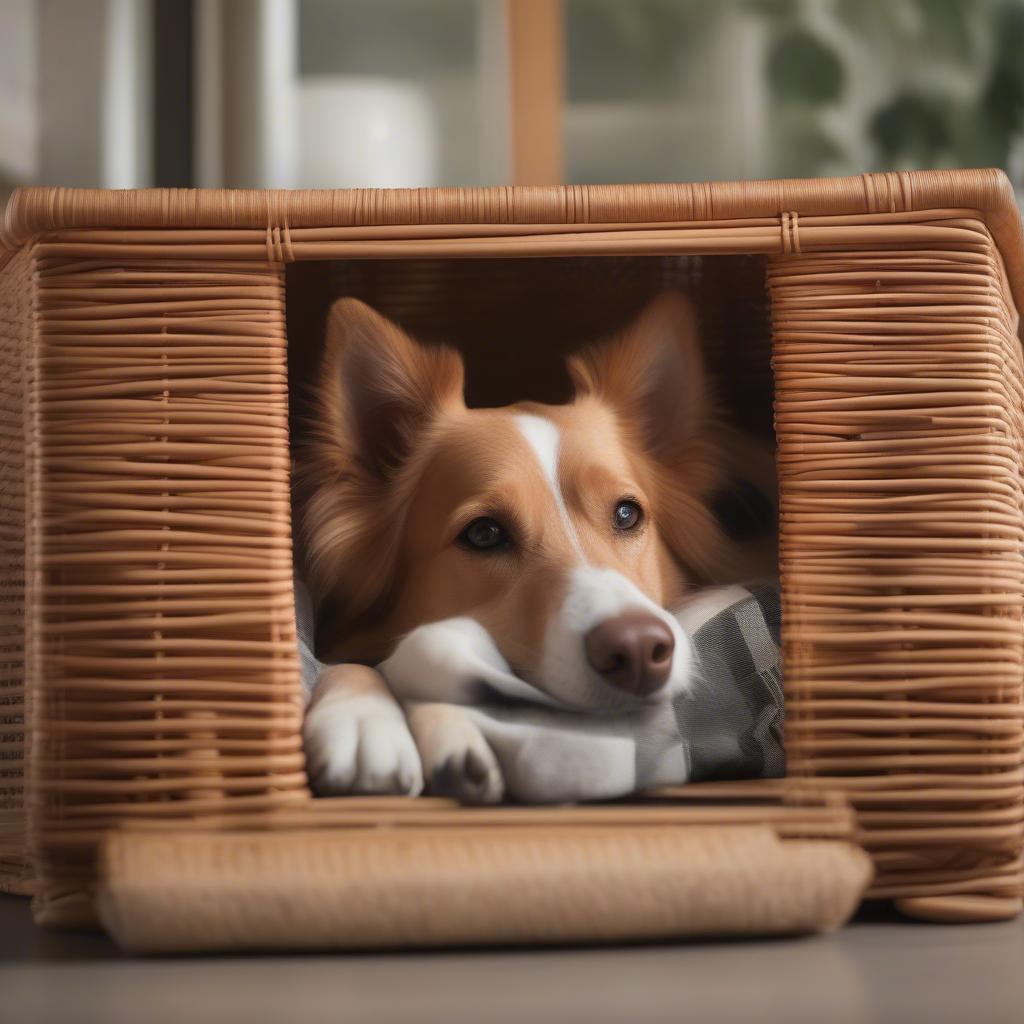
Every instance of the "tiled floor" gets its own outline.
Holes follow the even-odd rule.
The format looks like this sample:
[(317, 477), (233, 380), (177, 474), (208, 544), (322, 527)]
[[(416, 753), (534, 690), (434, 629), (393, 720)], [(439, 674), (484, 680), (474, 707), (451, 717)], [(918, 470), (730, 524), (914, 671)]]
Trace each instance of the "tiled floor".
[(594, 949), (341, 956), (318, 955), (136, 960), (121, 957), (101, 936), (44, 933), (33, 928), (25, 901), (0, 896), (0, 1023), (142, 1024), (226, 1022), (285, 1024), (292, 1022), (451, 1022), (535, 1024), (693, 1022), (768, 1024), (918, 1024), (1022, 1024), (1024, 1020), (1024, 922), (984, 926), (928, 926), (902, 921), (882, 913), (863, 916), (838, 935), (784, 941), (709, 943)]

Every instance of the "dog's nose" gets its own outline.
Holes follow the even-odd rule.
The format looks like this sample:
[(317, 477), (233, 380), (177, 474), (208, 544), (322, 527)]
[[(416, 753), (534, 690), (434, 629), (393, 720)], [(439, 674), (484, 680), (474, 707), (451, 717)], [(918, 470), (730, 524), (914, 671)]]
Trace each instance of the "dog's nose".
[(675, 642), (670, 627), (659, 618), (647, 612), (627, 612), (601, 622), (590, 630), (584, 637), (585, 652), (590, 665), (611, 684), (619, 689), (637, 696), (647, 696), (658, 690), (667, 682), (671, 669)]

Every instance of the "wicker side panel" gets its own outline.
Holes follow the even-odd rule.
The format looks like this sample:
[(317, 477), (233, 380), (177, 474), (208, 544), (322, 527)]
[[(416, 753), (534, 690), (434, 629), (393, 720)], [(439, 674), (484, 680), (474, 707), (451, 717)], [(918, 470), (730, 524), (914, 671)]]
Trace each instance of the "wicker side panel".
[(26, 813), (24, 803), (27, 747), (25, 667), (26, 503), (27, 470), (25, 425), (28, 414), (28, 385), (33, 325), (32, 254), (25, 249), (0, 274), (0, 426), (0, 891), (28, 893), (32, 884), (27, 853)]
[(38, 917), (48, 922), (70, 922), (87, 906), (100, 830), (125, 819), (200, 815), (232, 808), (268, 809), (306, 796), (300, 738), (301, 697), (295, 644), (290, 523), (284, 292), (280, 266), (256, 263), (70, 261), (42, 246), (38, 273), (38, 318), (39, 598), (32, 610), (35, 634), (32, 832), (39, 874)]
[(863, 839), (879, 870), (871, 896), (900, 899), (922, 915), (1007, 917), (1022, 906), (1022, 605), (1024, 598), (1022, 470), (1022, 362), (1015, 315), (1005, 294), (1000, 259), (985, 228), (974, 221), (972, 244), (909, 250), (848, 251), (773, 258), (769, 267), (775, 340), (787, 696), (787, 742), (790, 771), (848, 791), (859, 813)]

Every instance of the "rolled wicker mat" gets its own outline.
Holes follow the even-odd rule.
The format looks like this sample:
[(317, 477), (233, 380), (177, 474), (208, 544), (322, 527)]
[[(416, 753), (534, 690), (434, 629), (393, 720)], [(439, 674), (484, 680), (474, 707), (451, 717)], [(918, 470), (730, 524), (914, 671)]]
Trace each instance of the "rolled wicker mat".
[(868, 856), (851, 842), (820, 839), (782, 839), (770, 825), (598, 827), (514, 826), (499, 827), (204, 831), (123, 830), (112, 833), (104, 846), (98, 908), (104, 926), (124, 950), (135, 953), (171, 953), (271, 949), (351, 949), (482, 944), (575, 943), (705, 936), (768, 935), (832, 930), (845, 922), (857, 906), (872, 874)]

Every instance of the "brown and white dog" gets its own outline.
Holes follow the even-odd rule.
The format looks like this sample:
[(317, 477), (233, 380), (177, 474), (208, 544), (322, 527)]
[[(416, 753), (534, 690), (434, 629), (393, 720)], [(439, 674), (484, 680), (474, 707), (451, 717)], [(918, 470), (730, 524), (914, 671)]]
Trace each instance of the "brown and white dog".
[(463, 400), (463, 365), (456, 351), (423, 346), (358, 300), (339, 299), (329, 313), (325, 364), (318, 390), (314, 430), (299, 465), (301, 534), (308, 582), (317, 603), (333, 611), (326, 625), (328, 659), (306, 713), (305, 743), (312, 784), (322, 793), (418, 793), (424, 788), (475, 803), (511, 799), (544, 802), (625, 795), (641, 784), (685, 782), (686, 762), (670, 703), (693, 683), (692, 652), (677, 610), (694, 587), (753, 578), (775, 554), (770, 543), (744, 544), (728, 538), (711, 508), (738, 468), (766, 494), (774, 493), (774, 469), (768, 449), (725, 427), (709, 391), (692, 308), (681, 296), (669, 292), (654, 300), (622, 334), (569, 360), (576, 398), (563, 407), (525, 403), (498, 409), (467, 408)]

